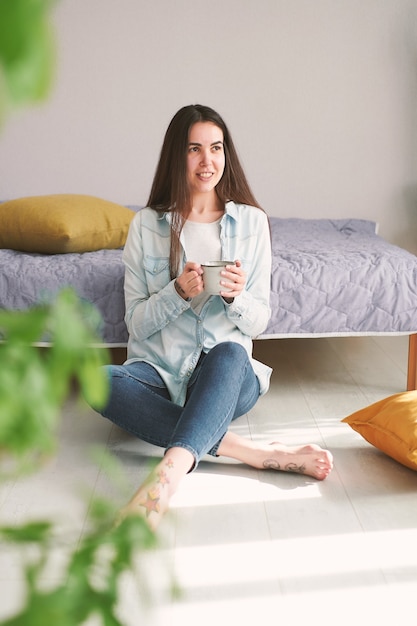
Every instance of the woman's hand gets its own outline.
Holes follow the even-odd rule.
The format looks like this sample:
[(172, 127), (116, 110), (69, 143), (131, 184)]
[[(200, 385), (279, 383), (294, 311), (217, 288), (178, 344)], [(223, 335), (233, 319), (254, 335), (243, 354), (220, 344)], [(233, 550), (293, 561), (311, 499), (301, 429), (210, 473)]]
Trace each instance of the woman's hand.
[(192, 262), (187, 262), (182, 273), (175, 281), (175, 287), (179, 295), (185, 300), (193, 298), (203, 292), (203, 281), (202, 277), (203, 271), (200, 264)]
[(235, 297), (236, 297), (241, 293), (245, 286), (246, 282), (246, 275), (243, 270), (240, 261), (236, 260), (234, 265), (228, 265), (221, 273), (222, 279), (219, 283), (224, 287), (232, 291), (221, 291), (220, 294), (227, 303), (231, 303)]

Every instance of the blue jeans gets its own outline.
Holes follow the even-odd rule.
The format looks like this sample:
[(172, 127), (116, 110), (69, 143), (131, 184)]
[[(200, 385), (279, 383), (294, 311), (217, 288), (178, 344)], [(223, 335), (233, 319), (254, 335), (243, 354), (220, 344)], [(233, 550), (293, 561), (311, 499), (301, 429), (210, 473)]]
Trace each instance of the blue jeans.
[(216, 346), (201, 357), (189, 382), (184, 408), (172, 402), (165, 385), (158, 372), (149, 364), (142, 362), (134, 362), (128, 365), (108, 366), (111, 383), (109, 403), (100, 413), (123, 429), (147, 442), (167, 449), (178, 446), (187, 449), (195, 458), (194, 468), (206, 453), (216, 456), (222, 439), (226, 433), (231, 422), (251, 409), (259, 397), (260, 390), (258, 380), (254, 372), (245, 349), (241, 345), (231, 342), (224, 342)]

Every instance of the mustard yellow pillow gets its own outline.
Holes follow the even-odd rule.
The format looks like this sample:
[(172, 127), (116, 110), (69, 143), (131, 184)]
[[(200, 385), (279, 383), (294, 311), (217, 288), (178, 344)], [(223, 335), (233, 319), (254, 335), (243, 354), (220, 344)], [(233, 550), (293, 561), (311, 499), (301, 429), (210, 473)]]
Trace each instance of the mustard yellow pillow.
[(0, 248), (8, 248), (27, 252), (50, 253), (86, 252), (104, 248), (109, 249), (122, 247), (125, 243), (129, 226), (135, 214), (132, 210), (118, 204), (89, 195), (64, 194), (18, 198), (0, 204)]
[(417, 471), (417, 391), (409, 391), (394, 395), (373, 404), (346, 417), (341, 421), (348, 424), (367, 441), (400, 463), (412, 469)]

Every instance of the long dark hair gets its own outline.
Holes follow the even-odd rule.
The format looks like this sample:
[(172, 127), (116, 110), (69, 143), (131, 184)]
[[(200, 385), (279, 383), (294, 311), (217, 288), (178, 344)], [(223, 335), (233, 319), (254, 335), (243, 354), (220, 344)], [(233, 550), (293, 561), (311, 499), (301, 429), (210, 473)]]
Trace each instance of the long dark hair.
[(187, 179), (187, 157), (190, 129), (196, 122), (212, 122), (222, 130), (225, 156), (225, 166), (223, 175), (216, 187), (216, 192), (220, 200), (224, 203), (231, 200), (236, 202), (261, 208), (253, 195), (241, 165), (229, 131), (224, 121), (218, 113), (209, 107), (197, 104), (183, 107), (175, 114), (167, 128), (147, 205), (160, 213), (168, 211), (172, 213), (171, 230), (170, 259), (170, 270), (172, 279), (176, 276), (178, 271), (180, 258), (180, 247), (179, 238), (183, 225), (191, 211), (191, 197)]

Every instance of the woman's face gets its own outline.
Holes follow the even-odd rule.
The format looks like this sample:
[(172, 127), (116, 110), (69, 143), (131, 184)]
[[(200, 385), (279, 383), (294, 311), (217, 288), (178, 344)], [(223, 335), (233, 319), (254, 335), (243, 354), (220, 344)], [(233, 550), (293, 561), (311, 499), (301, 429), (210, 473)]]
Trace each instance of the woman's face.
[(192, 195), (213, 192), (223, 174), (225, 166), (225, 157), (222, 130), (212, 122), (197, 122), (192, 126), (189, 134), (189, 138), (187, 158), (187, 177)]

